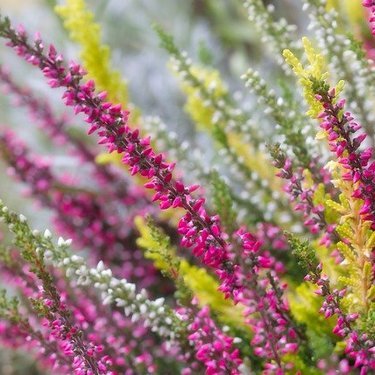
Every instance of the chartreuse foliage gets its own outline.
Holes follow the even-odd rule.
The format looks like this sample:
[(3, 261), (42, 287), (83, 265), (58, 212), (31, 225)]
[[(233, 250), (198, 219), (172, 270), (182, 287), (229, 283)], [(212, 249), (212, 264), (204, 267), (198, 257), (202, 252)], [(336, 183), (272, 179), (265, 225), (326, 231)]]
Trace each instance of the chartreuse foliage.
[(127, 106), (129, 103), (127, 84), (123, 80), (120, 73), (111, 67), (110, 58), (110, 51), (109, 47), (101, 43), (101, 26), (94, 21), (94, 15), (87, 7), (84, 0), (66, 0), (65, 4), (56, 6), (54, 11), (62, 18), (65, 27), (69, 32), (71, 39), (79, 44), (81, 48), (81, 55), (84, 67), (87, 69), (88, 77), (94, 79), (98, 88), (107, 92), (109, 101), (119, 102)]
[(363, 220), (362, 216), (360, 213), (363, 203), (360, 199), (353, 198), (354, 187), (352, 182), (343, 180), (341, 177), (344, 172), (342, 167), (337, 163), (331, 163), (331, 167), (335, 168), (332, 173), (336, 177), (335, 182), (336, 186), (340, 188), (341, 193), (338, 202), (331, 200), (325, 202), (326, 206), (337, 212), (340, 217), (336, 230), (343, 240), (337, 243), (337, 247), (344, 258), (342, 265), (345, 270), (345, 275), (339, 277), (338, 281), (343, 285), (350, 287), (349, 292), (344, 300), (349, 311), (359, 313), (366, 320), (369, 312), (375, 308), (375, 286), (373, 282), (372, 266), (371, 261), (371, 252), (375, 245), (375, 233), (371, 228), (371, 223)]
[[(316, 118), (322, 109), (322, 105), (315, 97), (315, 93), (313, 89), (314, 82), (319, 82), (324, 81), (329, 77), (323, 55), (316, 51), (308, 38), (304, 37), (302, 40), (308, 62), (308, 64), (305, 68), (300, 61), (291, 51), (287, 49), (282, 52), (286, 61), (292, 68), (297, 77), (299, 78), (299, 82), (303, 89), (305, 99), (309, 107), (307, 114), (313, 118)], [(343, 89), (344, 82), (340, 81), (336, 86), (336, 91), (338, 95)]]
[(299, 79), (299, 81), (304, 91), (304, 96), (306, 101), (310, 107), (307, 113), (310, 117), (314, 117), (322, 110), (320, 103), (315, 99), (313, 90), (312, 89), (312, 82), (310, 78), (312, 77), (317, 80), (322, 80), (327, 78), (328, 74), (325, 70), (324, 60), (323, 56), (315, 52), (310, 41), (306, 38), (303, 38), (303, 45), (310, 65), (305, 69), (300, 61), (291, 51), (287, 49), (283, 51), (283, 55), (286, 61), (292, 68), (294, 72)]
[(191, 264), (185, 259), (177, 255), (176, 248), (172, 245), (169, 237), (149, 219), (139, 216), (135, 218), (135, 224), (140, 234), (137, 243), (145, 252), (145, 257), (152, 260), (157, 268), (165, 275), (175, 281), (177, 289), (177, 296), (182, 303), (190, 300), (191, 295), (196, 296), (201, 306), (208, 305), (217, 316), (220, 321), (236, 329), (240, 329), (248, 330), (248, 328), (244, 323), (243, 308), (239, 305), (234, 305), (232, 301), (225, 299), (222, 293), (218, 291), (219, 283), (206, 270)]
[(205, 104), (201, 99), (199, 92), (200, 91), (199, 84), (203, 85), (208, 90), (210, 90), (211, 95), (217, 100), (221, 100), (226, 97), (228, 93), (227, 88), (221, 80), (220, 73), (216, 70), (195, 66), (191, 66), (190, 71), (191, 75), (195, 77), (198, 83), (197, 86), (193, 86), (189, 81), (181, 81), (181, 88), (186, 96), (186, 100), (185, 109), (199, 129), (202, 130), (210, 129), (213, 125), (213, 118), (215, 113), (215, 109)]

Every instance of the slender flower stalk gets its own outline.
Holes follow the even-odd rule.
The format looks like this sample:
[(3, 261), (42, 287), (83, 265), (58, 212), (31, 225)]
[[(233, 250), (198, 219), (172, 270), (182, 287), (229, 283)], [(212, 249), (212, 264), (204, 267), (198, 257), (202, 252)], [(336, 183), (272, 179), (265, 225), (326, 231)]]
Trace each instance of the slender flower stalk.
[(289, 146), (293, 153), (299, 166), (306, 167), (310, 164), (313, 158), (317, 153), (316, 141), (312, 138), (313, 128), (311, 121), (305, 116), (303, 116), (295, 110), (290, 110), (291, 103), (286, 101), (282, 96), (277, 96), (273, 90), (269, 88), (265, 80), (261, 78), (258, 72), (250, 68), (241, 78), (245, 81), (245, 86), (249, 88), (257, 97), (259, 104), (265, 106), (265, 113), (271, 117), (273, 121), (277, 124), (275, 128), (285, 137), (285, 143)]
[(270, 56), (284, 69), (287, 74), (289, 73), (288, 67), (285, 63), (281, 55), (282, 51), (286, 48), (290, 48), (291, 45), (295, 49), (300, 48), (294, 36), (296, 29), (296, 25), (289, 24), (284, 18), (277, 20), (278, 21), (273, 20), (273, 13), (275, 9), (272, 5), (267, 7), (261, 0), (245, 0), (244, 3), (250, 22), (254, 24), (256, 30), (260, 36), (262, 41), (267, 47)]

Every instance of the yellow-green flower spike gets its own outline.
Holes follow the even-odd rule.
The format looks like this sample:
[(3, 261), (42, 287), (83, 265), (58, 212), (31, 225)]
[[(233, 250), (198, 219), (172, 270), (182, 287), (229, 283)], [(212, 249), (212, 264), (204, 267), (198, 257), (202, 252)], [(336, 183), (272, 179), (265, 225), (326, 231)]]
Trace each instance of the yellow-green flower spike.
[(198, 300), (200, 306), (208, 305), (217, 316), (219, 320), (226, 324), (235, 328), (241, 328), (247, 330), (249, 329), (244, 323), (244, 308), (240, 305), (235, 305), (230, 299), (225, 299), (222, 293), (218, 291), (219, 284), (215, 278), (208, 274), (206, 270), (192, 265), (186, 260), (180, 257), (176, 253), (176, 249), (170, 244), (169, 237), (153, 224), (148, 223), (142, 216), (135, 217), (135, 224), (141, 236), (137, 240), (137, 245), (145, 251), (145, 257), (153, 261), (155, 266), (167, 276), (177, 281), (178, 277), (182, 279), (184, 286), (188, 287), (192, 293)]
[(325, 63), (324, 58), (320, 53), (316, 51), (308, 38), (304, 37), (302, 41), (308, 62), (308, 66), (304, 67), (297, 57), (288, 49), (284, 50), (283, 53), (285, 60), (291, 67), (298, 78), (303, 90), (305, 99), (309, 107), (307, 114), (313, 118), (316, 118), (322, 109), (321, 103), (315, 98), (315, 94), (313, 90), (313, 81), (323, 81), (327, 79), (328, 73), (325, 68)]
[(112, 69), (110, 61), (110, 51), (109, 47), (101, 43), (101, 29), (99, 24), (95, 23), (93, 14), (87, 7), (84, 0), (66, 0), (65, 5), (55, 6), (55, 11), (62, 19), (65, 27), (69, 32), (71, 39), (81, 46), (81, 58), (90, 78), (94, 79), (98, 88), (107, 92), (109, 101), (119, 102), (127, 106), (129, 102), (127, 85), (118, 71)]

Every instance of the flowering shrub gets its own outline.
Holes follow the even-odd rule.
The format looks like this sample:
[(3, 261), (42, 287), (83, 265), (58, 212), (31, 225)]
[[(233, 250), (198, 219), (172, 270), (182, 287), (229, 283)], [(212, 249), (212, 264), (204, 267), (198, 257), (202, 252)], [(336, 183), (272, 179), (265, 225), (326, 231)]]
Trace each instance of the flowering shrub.
[[(36, 123), (56, 147), (62, 147), (83, 168), (78, 179), (60, 172), (4, 124), (0, 133), (0, 154), (11, 176), (26, 187), (26, 196), (51, 212), (53, 231), (32, 229), (41, 225), (0, 203), (2, 242), (0, 249), (1, 280), (4, 287), (0, 294), (0, 344), (11, 352), (26, 353), (36, 365), (38, 373), (99, 374), (367, 374), (375, 372), (375, 192), (374, 129), (375, 71), (372, 51), (375, 2), (340, 2), (321, 0), (302, 0), (310, 24), (308, 36), (277, 14), (273, 6), (267, 6), (260, 0), (245, 0), (241, 15), (246, 12), (266, 51), (276, 80), (270, 81), (252, 66), (241, 77), (259, 104), (251, 110), (226, 83), (208, 57), (195, 63), (160, 25), (153, 27), (162, 47), (170, 56), (170, 67), (186, 99), (185, 111), (212, 149), (204, 154), (174, 133), (159, 118), (145, 115), (147, 108), (137, 108), (120, 73), (111, 67), (110, 48), (102, 43), (99, 26), (84, 0), (67, 0), (54, 8), (72, 40), (80, 46), (82, 63), (67, 61), (56, 47), (37, 33), (34, 38), (4, 15), (0, 19), (0, 38), (22, 59), (40, 72), (39, 78), (61, 93), (62, 115), (47, 98), (29, 87), (6, 66), (0, 66), (0, 83), (5, 93), (30, 113), (30, 123)], [(72, 112), (85, 132), (71, 130)], [(98, 147), (89, 142), (94, 137)]]

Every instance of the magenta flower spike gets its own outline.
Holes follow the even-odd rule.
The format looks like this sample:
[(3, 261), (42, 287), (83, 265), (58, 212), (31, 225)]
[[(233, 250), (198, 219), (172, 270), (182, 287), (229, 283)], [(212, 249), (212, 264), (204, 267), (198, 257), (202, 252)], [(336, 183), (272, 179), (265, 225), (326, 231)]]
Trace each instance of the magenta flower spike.
[[(372, 223), (372, 229), (375, 229), (375, 162), (373, 159), (373, 152), (372, 148), (360, 148), (366, 136), (360, 125), (356, 122), (351, 113), (345, 110), (345, 99), (335, 102), (335, 92), (329, 92), (322, 95), (317, 95), (317, 99), (323, 104), (323, 110), (319, 116), (322, 120), (320, 125), (323, 130), (327, 132), (330, 149), (335, 155), (339, 163), (343, 166), (347, 173), (343, 175), (344, 180), (352, 181), (356, 188), (352, 196), (363, 200), (364, 204), (361, 210), (361, 214), (364, 219)], [(336, 141), (339, 136), (340, 141)]]
[[(287, 181), (284, 189), (287, 193), (291, 201), (294, 205), (295, 210), (301, 212), (304, 219), (303, 223), (313, 235), (322, 235), (320, 243), (329, 246), (333, 243), (337, 243), (340, 239), (335, 229), (335, 225), (329, 224), (324, 215), (324, 208), (320, 205), (314, 203), (313, 198), (317, 185), (315, 184), (308, 188), (303, 186), (304, 177), (302, 168), (295, 169), (291, 159), (286, 157), (283, 152), (276, 147), (271, 151), (274, 161), (274, 166), (279, 169), (277, 176)], [(326, 170), (319, 171), (325, 184), (326, 190), (331, 191), (332, 195), (334, 193), (330, 178)], [(338, 263), (342, 260), (339, 254), (334, 253)], [(314, 170), (316, 166), (312, 161), (311, 169)]]
[[(196, 349), (196, 359), (204, 364), (207, 375), (213, 375), (226, 374), (237, 375), (241, 374), (240, 369), (242, 362), (239, 351), (233, 347), (233, 338), (226, 335), (218, 328), (210, 316), (208, 307), (205, 307), (199, 310), (194, 319), (188, 326), (189, 334), (188, 338)], [(194, 373), (185, 370), (184, 375), (191, 375)]]

